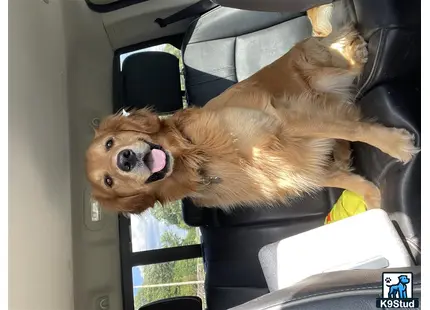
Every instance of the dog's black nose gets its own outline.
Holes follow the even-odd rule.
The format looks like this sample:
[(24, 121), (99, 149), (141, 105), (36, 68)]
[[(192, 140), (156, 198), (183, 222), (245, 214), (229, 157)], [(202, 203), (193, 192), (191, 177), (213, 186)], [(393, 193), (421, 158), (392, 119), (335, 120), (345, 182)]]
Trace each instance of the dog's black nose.
[(123, 171), (128, 172), (130, 171), (136, 166), (137, 160), (136, 154), (131, 150), (127, 149), (125, 149), (118, 153), (117, 158), (117, 167)]

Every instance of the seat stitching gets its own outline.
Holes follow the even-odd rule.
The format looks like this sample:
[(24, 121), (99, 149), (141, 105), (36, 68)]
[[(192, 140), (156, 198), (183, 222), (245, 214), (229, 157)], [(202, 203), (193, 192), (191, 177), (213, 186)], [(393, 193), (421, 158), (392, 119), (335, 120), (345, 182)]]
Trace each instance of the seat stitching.
[(215, 79), (204, 81), (197, 83), (192, 83), (194, 84), (189, 83), (189, 86), (194, 86), (203, 84), (217, 81), (218, 80), (225, 79), (230, 77), (234, 77), (234, 74), (229, 74), (231, 75), (228, 75), (224, 77), (220, 77)]
[[(285, 20), (283, 19), (276, 23), (272, 25), (267, 26), (263, 28), (249, 32), (245, 32), (245, 33), (238, 35), (241, 36), (253, 33), (257, 31), (265, 30), (270, 28), (293, 20), (298, 18), (305, 17), (306, 17), (306, 13), (302, 12), (292, 16), (290, 18)], [(197, 32), (197, 31), (200, 27), (202, 23), (199, 24), (199, 23), (203, 17), (204, 18), (208, 13), (208, 15), (219, 9), (226, 8), (220, 6), (206, 13), (197, 19), (196, 26), (193, 31), (194, 32), (190, 35), (190, 39), (193, 34)], [(213, 41), (222, 39), (226, 39), (234, 37), (238, 37), (236, 36), (228, 36), (226, 37), (217, 39), (197, 41), (188, 44), (193, 44), (197, 43)], [(278, 14), (282, 14), (280, 13), (278, 12)]]
[(386, 30), (382, 29), (378, 44), (378, 46), (375, 57), (375, 61), (374, 62), (370, 73), (368, 77), (361, 87), (360, 88), (355, 98), (356, 99), (363, 94), (363, 90), (370, 84), (374, 77), (379, 62), (382, 54), (381, 50), (383, 50), (384, 46), (383, 47), (381, 43), (385, 37), (385, 31)]
[[(204, 73), (200, 74), (202, 75), (205, 75), (205, 73), (212, 73), (220, 71), (226, 69), (235, 69), (234, 66), (228, 66), (224, 67), (216, 69), (209, 70)], [(194, 73), (195, 77), (196, 76), (199, 75)], [(194, 69), (193, 67), (192, 69)]]
[(222, 8), (223, 7), (219, 6), (207, 12), (201, 16), (196, 19), (196, 26), (193, 32), (197, 32), (197, 31), (201, 26), (204, 23), (198, 23), (207, 17), (207, 15), (211, 14), (218, 10)]
[(410, 238), (406, 238), (407, 243), (415, 248), (415, 250), (417, 250), (421, 255), (421, 248), (414, 240)]
[(234, 61), (233, 65), (235, 77), (236, 82), (239, 82), (237, 74), (237, 67), (236, 65), (237, 61), (236, 63), (237, 53), (236, 55), (237, 49), (237, 35), (234, 39), (234, 43), (233, 47), (234, 53), (234, 57), (233, 61)]

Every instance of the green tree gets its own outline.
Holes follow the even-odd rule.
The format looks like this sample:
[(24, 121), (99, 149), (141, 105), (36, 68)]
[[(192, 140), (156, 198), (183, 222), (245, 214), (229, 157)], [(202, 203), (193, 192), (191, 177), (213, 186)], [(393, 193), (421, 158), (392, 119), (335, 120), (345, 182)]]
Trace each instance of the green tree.
[(181, 228), (187, 230), (191, 228), (184, 223), (182, 216), (182, 202), (179, 200), (174, 202), (168, 203), (163, 206), (159, 205), (151, 209), (151, 214), (159, 221), (164, 223), (168, 225), (175, 225)]
[(183, 240), (181, 245), (183, 246), (196, 244), (200, 243), (199, 241), (199, 237), (197, 233), (197, 229), (195, 228), (190, 227), (187, 232), (187, 234), (185, 238)]
[(161, 242), (163, 248), (178, 247), (183, 245), (183, 239), (175, 234), (176, 233), (169, 231), (167, 231), (163, 233), (160, 238)]

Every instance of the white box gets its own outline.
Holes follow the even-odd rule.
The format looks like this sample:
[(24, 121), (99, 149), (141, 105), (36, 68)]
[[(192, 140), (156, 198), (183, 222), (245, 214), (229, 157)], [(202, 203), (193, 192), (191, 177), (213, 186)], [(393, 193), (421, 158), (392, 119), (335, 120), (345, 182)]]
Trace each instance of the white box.
[(265, 246), (259, 251), (259, 258), (268, 287), (271, 292), (288, 287), (312, 275), (333, 271), (353, 269), (366, 269), (407, 267), (412, 266), (413, 262), (400, 237), (386, 212), (379, 209), (365, 212), (282, 240)]

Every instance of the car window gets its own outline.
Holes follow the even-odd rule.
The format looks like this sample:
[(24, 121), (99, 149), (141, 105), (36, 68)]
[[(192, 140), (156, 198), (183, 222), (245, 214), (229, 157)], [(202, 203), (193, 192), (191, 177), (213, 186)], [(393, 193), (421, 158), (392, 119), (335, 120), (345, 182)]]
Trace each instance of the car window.
[(182, 260), (142, 266), (137, 266), (133, 267), (133, 279), (134, 305), (136, 309), (148, 303), (162, 299), (180, 296), (199, 296), (205, 305), (204, 277), (205, 277), (202, 258), (196, 258), (194, 259)]

